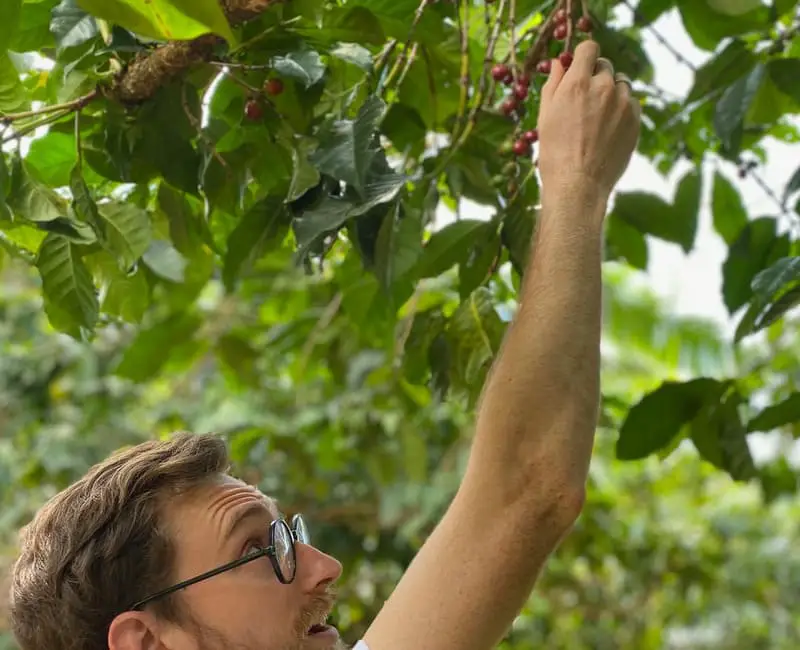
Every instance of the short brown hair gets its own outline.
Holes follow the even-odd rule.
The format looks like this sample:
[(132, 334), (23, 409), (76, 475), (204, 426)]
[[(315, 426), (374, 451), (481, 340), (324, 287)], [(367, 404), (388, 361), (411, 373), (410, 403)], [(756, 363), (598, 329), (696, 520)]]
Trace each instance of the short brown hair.
[[(108, 629), (115, 616), (129, 608), (131, 604), (166, 586), (171, 579), (174, 549), (162, 517), (165, 497), (186, 494), (228, 469), (228, 457), (225, 443), (217, 437), (180, 432), (166, 441), (150, 441), (120, 452), (92, 468), (83, 478), (51, 499), (21, 532), (20, 555), (13, 568), (10, 610), (13, 631), (22, 650), (107, 650)], [(174, 600), (167, 598), (153, 603), (160, 615), (174, 619), (178, 613)]]

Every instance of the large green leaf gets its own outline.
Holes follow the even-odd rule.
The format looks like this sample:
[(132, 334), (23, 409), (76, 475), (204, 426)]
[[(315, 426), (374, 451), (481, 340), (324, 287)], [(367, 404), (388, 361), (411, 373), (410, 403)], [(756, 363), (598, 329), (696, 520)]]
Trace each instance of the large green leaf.
[(240, 274), (249, 269), (256, 259), (266, 251), (267, 247), (280, 245), (288, 231), (290, 222), (288, 213), (282, 202), (274, 198), (268, 198), (259, 202), (246, 213), (228, 238), (226, 253), (224, 259), (223, 280), (228, 291), (233, 290)]
[(80, 6), (95, 17), (103, 19), (146, 37), (167, 40), (188, 40), (210, 32), (223, 37), (231, 44), (236, 41), (218, 0), (148, 0), (144, 2), (140, 0), (77, 0)]
[(716, 106), (713, 123), (716, 133), (725, 146), (730, 155), (735, 155), (740, 149), (744, 131), (745, 119), (758, 92), (766, 77), (766, 67), (762, 64), (758, 64), (748, 73), (726, 89)]
[(339, 120), (330, 125), (320, 136), (320, 144), (318, 149), (309, 159), (322, 172), (347, 183), (363, 196), (365, 192), (366, 177), (374, 158), (380, 150), (380, 142), (374, 137), (385, 110), (385, 103), (377, 97), (370, 97), (359, 110), (357, 117), (353, 120)]
[(788, 236), (778, 234), (776, 220), (771, 218), (759, 218), (748, 223), (731, 246), (726, 260), (723, 264), (723, 284), (722, 291), (724, 303), (731, 315), (748, 302), (752, 295), (752, 283), (757, 274), (774, 262), (788, 254), (790, 247)]
[(12, 39), (18, 24), (22, 0), (3, 0), (3, 9), (2, 20), (0, 20), (0, 52), (4, 52)]
[(19, 74), (7, 53), (0, 51), (0, 112), (10, 113), (26, 109), (29, 105), (29, 101), (26, 97), (24, 89), (20, 81)]
[(747, 481), (755, 477), (756, 469), (746, 438), (747, 433), (738, 410), (742, 397), (736, 393), (720, 404), (707, 404), (692, 423), (691, 432), (692, 440), (702, 457), (718, 468), (727, 472), (734, 480)]
[(748, 214), (743, 204), (741, 196), (736, 188), (718, 169), (714, 175), (712, 195), (712, 209), (714, 228), (729, 246), (736, 241), (748, 221)]
[(754, 279), (752, 285), (753, 296), (750, 306), (744, 315), (737, 329), (735, 337), (736, 342), (767, 327), (783, 316), (790, 309), (800, 303), (800, 257), (784, 257), (765, 270), (760, 272)]
[(132, 266), (149, 248), (152, 240), (152, 230), (149, 215), (145, 210), (129, 203), (114, 202), (98, 205), (98, 214), (101, 221), (96, 225), (101, 233), (101, 238), (107, 249), (115, 255), (121, 263), (127, 266)]
[(740, 39), (734, 39), (718, 54), (696, 71), (693, 85), (687, 97), (687, 102), (692, 102), (703, 99), (709, 95), (726, 88), (739, 79), (750, 72), (758, 60)]
[(99, 30), (96, 19), (78, 6), (78, 0), (62, 0), (61, 4), (53, 9), (50, 29), (56, 40), (57, 48), (61, 50), (80, 45), (94, 38), (99, 34)]
[(415, 273), (421, 278), (435, 277), (457, 264), (465, 263), (468, 259), (471, 251), (479, 241), (484, 241), (490, 238), (494, 228), (493, 224), (487, 221), (464, 219), (450, 224), (433, 234), (430, 239), (425, 245)]
[(65, 237), (50, 233), (42, 243), (38, 253), (36, 264), (41, 278), (46, 312), (53, 327), (80, 339), (83, 330), (93, 331), (98, 315), (98, 301), (91, 275), (80, 256), (78, 248)]
[(770, 432), (781, 427), (800, 421), (800, 393), (796, 392), (791, 395), (779, 403), (764, 409), (756, 415), (747, 423), (747, 432)]
[(37, 222), (45, 222), (54, 220), (66, 215), (68, 206), (66, 201), (61, 196), (32, 178), (24, 163), (17, 158), (12, 166), (11, 191), (8, 198), (8, 204), (18, 217)]
[(612, 215), (622, 220), (639, 231), (679, 245), (687, 252), (692, 250), (696, 236), (698, 216), (693, 198), (697, 190), (693, 171), (685, 179), (683, 205), (680, 211), (657, 196), (646, 192), (638, 191), (618, 194), (615, 199)]
[(715, 379), (701, 378), (683, 383), (669, 381), (663, 383), (659, 388), (643, 397), (638, 403), (631, 408), (621, 428), (616, 445), (616, 457), (622, 460), (635, 460), (642, 459), (672, 444), (683, 428), (696, 417), (705, 404), (716, 401), (726, 387)]
[(322, 79), (326, 68), (320, 57), (319, 53), (313, 50), (301, 50), (276, 57), (272, 61), (272, 66), (276, 72), (285, 77), (297, 79), (307, 88), (315, 84)]

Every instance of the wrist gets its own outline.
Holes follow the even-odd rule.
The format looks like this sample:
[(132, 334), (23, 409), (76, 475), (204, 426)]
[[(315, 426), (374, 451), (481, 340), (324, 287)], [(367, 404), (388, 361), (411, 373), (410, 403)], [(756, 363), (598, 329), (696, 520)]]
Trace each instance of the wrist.
[(610, 192), (588, 179), (565, 178), (556, 183), (543, 184), (541, 194), (542, 214), (557, 214), (561, 219), (573, 217), (583, 224), (602, 226), (607, 209), (610, 196)]

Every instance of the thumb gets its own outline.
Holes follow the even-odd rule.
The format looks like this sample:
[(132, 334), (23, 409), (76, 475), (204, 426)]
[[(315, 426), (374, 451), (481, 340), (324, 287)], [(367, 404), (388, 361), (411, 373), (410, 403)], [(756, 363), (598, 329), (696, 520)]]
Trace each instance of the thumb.
[(543, 86), (541, 92), (542, 102), (549, 102), (563, 78), (566, 71), (564, 67), (557, 56), (556, 58), (551, 59), (551, 71), (547, 80)]

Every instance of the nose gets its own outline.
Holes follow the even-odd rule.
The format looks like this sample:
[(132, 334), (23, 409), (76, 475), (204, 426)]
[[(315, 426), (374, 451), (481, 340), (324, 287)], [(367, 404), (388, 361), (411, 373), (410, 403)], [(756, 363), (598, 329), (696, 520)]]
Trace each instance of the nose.
[(314, 547), (303, 543), (296, 543), (296, 549), (298, 564), (298, 578), (302, 583), (303, 590), (315, 591), (334, 583), (341, 577), (343, 566), (338, 560)]

